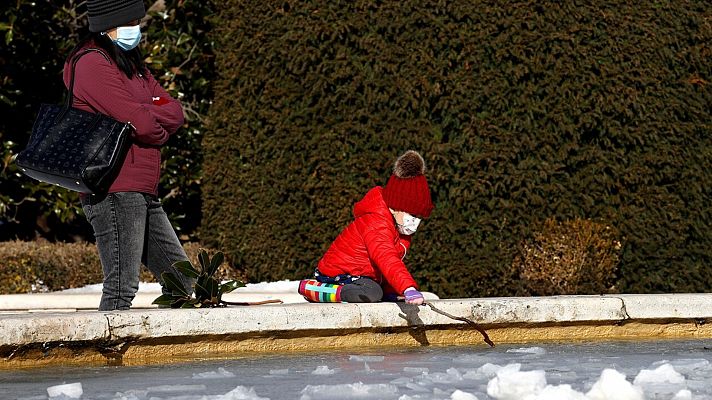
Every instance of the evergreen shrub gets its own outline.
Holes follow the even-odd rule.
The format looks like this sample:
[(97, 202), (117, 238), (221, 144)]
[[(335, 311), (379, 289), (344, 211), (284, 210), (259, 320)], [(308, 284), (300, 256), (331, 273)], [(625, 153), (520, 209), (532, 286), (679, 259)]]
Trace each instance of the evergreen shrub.
[[(102, 269), (96, 246), (92, 244), (82, 243), (53, 243), (46, 241), (8, 241), (0, 243), (0, 294), (7, 294), (54, 291), (85, 286), (102, 282)], [(244, 277), (243, 273), (234, 269), (227, 263), (223, 263), (215, 275), (221, 279), (231, 279)], [(189, 258), (193, 263), (197, 263), (200, 245), (192, 242), (184, 244), (184, 248)], [(153, 275), (143, 266), (141, 272), (141, 282), (155, 282)]]
[(406, 149), (417, 149), (424, 155), (436, 210), (416, 235), (406, 262), (422, 287), (443, 297), (512, 295), (524, 290), (513, 262), (523, 241), (535, 239), (535, 228), (552, 218), (559, 221), (588, 219), (613, 228), (625, 238), (616, 287), (623, 292), (707, 291), (712, 287), (712, 152), (710, 106), (712, 102), (712, 35), (710, 2), (682, 0), (634, 3), (621, 0), (603, 0), (590, 3), (543, 1), (462, 1), (406, 0), (397, 2), (288, 0), (252, 2), (231, 0), (215, 4), (216, 77), (208, 131), (203, 139), (204, 161), (202, 240), (245, 268), (251, 281), (306, 278), (336, 235), (351, 219), (351, 207), (372, 186), (386, 183), (393, 160)]
[(547, 219), (539, 231), (535, 233), (532, 239), (524, 242), (521, 247), (521, 253), (514, 259), (514, 266), (519, 272), (519, 276), (526, 293), (532, 295), (582, 294), (599, 294), (611, 292), (620, 256), (622, 244), (613, 228), (588, 220), (577, 219), (569, 221), (559, 222), (553, 219)]

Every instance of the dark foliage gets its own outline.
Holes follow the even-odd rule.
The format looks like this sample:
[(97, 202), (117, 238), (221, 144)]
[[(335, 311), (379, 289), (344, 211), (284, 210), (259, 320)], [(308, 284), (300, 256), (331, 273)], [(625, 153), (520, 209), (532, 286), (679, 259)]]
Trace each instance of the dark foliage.
[(521, 242), (531, 238), (547, 219), (589, 219), (614, 228), (625, 238), (617, 287), (622, 292), (707, 291), (712, 285), (712, 149), (710, 116), (712, 68), (712, 3), (686, 0), (635, 3), (619, 0), (604, 0), (591, 3), (524, 1), (505, 2), (375, 1), (229, 1), (216, 4), (217, 17), (212, 36), (217, 43), (215, 93), (209, 133), (204, 137), (203, 240), (246, 268), (251, 281), (307, 277), (331, 241), (350, 220), (350, 207), (372, 186), (385, 183), (394, 158), (408, 148), (422, 152), (437, 209), (416, 235), (407, 263), (422, 286), (443, 296), (489, 296), (520, 292), (512, 264)]
[[(65, 92), (61, 77), (64, 59), (82, 35), (86, 34), (85, 2), (73, 0), (53, 1), (44, 0), (38, 1), (21, 0), (5, 3), (0, 9), (0, 32), (3, 41), (0, 52), (0, 138), (4, 142), (0, 154), (0, 240), (33, 238), (37, 236), (72, 241), (91, 237), (91, 227), (79, 216), (80, 210), (77, 194), (36, 182), (21, 175), (10, 158), (22, 149), (28, 140), (32, 124), (41, 103), (59, 103)], [(186, 125), (169, 141), (163, 152), (164, 160), (160, 197), (183, 239), (193, 238), (200, 221), (200, 166), (202, 159), (200, 146), (205, 116), (210, 103), (212, 71), (212, 46), (206, 36), (210, 26), (207, 17), (212, 13), (210, 1), (159, 0), (148, 4), (148, 17), (144, 21), (144, 40), (141, 45), (146, 64), (172, 95), (182, 99), (187, 117)]]

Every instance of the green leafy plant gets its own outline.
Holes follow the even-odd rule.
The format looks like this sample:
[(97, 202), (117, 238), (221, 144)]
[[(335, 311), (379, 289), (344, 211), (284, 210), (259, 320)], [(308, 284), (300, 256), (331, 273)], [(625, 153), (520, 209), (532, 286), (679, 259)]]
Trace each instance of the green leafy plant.
[(222, 300), (223, 294), (231, 292), (240, 287), (246, 286), (241, 281), (231, 280), (221, 284), (214, 276), (224, 259), (223, 252), (217, 252), (211, 259), (206, 250), (202, 249), (198, 253), (199, 270), (188, 260), (176, 262), (172, 265), (177, 271), (189, 278), (195, 279), (194, 290), (194, 296), (188, 293), (178, 277), (169, 271), (161, 274), (164, 284), (172, 293), (164, 294), (154, 300), (153, 304), (175, 308), (223, 307), (230, 303)]

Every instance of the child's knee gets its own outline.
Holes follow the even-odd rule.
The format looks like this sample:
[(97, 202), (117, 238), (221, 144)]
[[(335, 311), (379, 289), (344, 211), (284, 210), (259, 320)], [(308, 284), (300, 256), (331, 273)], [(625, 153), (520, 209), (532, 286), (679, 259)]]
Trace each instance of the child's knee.
[(383, 291), (380, 285), (371, 279), (366, 278), (362, 278), (350, 284), (344, 285), (341, 294), (341, 299), (346, 302), (363, 303), (372, 303), (381, 301), (383, 296)]

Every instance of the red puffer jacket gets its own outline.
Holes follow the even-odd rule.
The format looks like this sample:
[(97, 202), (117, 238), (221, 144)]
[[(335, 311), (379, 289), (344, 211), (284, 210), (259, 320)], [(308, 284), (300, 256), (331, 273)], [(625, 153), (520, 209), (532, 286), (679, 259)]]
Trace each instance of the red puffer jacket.
[(383, 199), (382, 187), (374, 187), (354, 207), (355, 220), (344, 229), (335, 240), (318, 264), (318, 268), (321, 274), (333, 277), (342, 274), (370, 277), (384, 286), (384, 292), (402, 294), (407, 287), (418, 287), (402, 260), (410, 246), (411, 237), (399, 234), (396, 229), (393, 217)]

